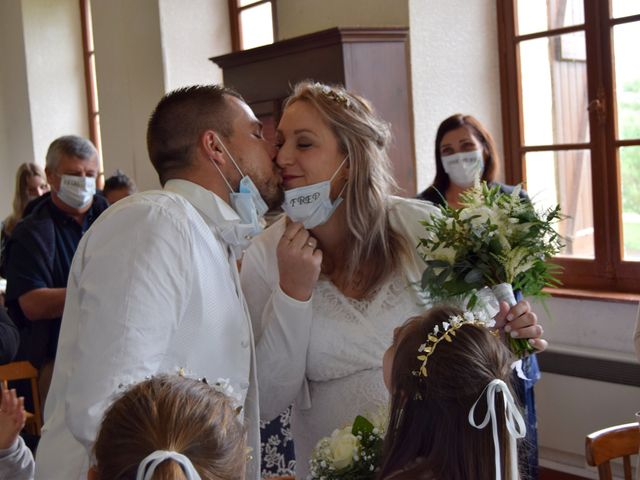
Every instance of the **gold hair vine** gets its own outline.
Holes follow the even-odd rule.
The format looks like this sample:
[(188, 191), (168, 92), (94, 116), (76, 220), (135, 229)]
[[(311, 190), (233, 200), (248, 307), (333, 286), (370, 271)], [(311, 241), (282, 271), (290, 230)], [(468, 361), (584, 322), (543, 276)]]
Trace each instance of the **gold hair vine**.
[(436, 324), (433, 330), (428, 336), (425, 343), (421, 344), (418, 350), (419, 354), (417, 358), (421, 363), (420, 370), (411, 372), (417, 376), (427, 377), (427, 363), (428, 359), (434, 352), (439, 342), (445, 340), (450, 343), (456, 334), (456, 331), (464, 325), (469, 324), (484, 327), (492, 327), (496, 323), (493, 321), (488, 321), (480, 315), (477, 315), (471, 312), (465, 312), (464, 314), (449, 317), (449, 321), (442, 322), (441, 325)]
[(349, 98), (343, 93), (336, 91), (329, 86), (320, 83), (316, 83), (312, 86), (317, 90), (324, 96), (330, 99), (335, 102), (340, 104), (347, 108), (351, 108), (351, 102)]

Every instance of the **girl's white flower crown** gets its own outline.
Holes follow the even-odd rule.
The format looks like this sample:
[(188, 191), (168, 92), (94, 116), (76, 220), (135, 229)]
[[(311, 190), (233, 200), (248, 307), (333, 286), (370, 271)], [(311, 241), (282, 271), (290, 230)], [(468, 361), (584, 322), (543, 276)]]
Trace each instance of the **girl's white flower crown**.
[(490, 328), (495, 325), (495, 321), (488, 319), (486, 315), (481, 313), (476, 313), (467, 311), (460, 315), (456, 315), (449, 317), (448, 321), (442, 322), (442, 324), (436, 324), (433, 330), (427, 337), (427, 341), (419, 346), (417, 359), (421, 362), (419, 370), (411, 373), (417, 376), (427, 377), (427, 363), (428, 359), (434, 352), (439, 342), (443, 340), (451, 342), (458, 329), (467, 324), (471, 324), (485, 328)]
[[(230, 401), (237, 415), (239, 415), (243, 409), (242, 404), (242, 397), (237, 393), (234, 390), (229, 379), (225, 378), (219, 378), (214, 382), (212, 382), (205, 377), (201, 377), (189, 372), (184, 367), (176, 367), (176, 374), (181, 377), (196, 380), (206, 384), (214, 390), (226, 396)], [(117, 388), (121, 391), (127, 390), (139, 382), (133, 382), (131, 383), (120, 383)], [(148, 374), (142, 381), (150, 380), (152, 376)]]

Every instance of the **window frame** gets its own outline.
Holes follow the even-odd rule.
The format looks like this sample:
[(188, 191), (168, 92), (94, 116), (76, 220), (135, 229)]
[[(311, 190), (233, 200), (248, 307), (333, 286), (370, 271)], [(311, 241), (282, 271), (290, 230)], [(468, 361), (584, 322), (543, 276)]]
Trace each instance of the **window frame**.
[(274, 42), (278, 40), (277, 19), (277, 8), (275, 0), (254, 0), (251, 4), (244, 6), (239, 6), (239, 0), (228, 0), (228, 6), (230, 21), (230, 31), (231, 35), (232, 51), (235, 52), (244, 50), (242, 43), (242, 27), (240, 17), (242, 11), (255, 7), (262, 4), (270, 4), (272, 13), (272, 25)]
[(83, 58), (88, 121), (89, 131), (89, 137), (95, 146), (98, 152), (99, 162), (99, 175), (97, 179), (97, 188), (102, 189), (104, 185), (104, 170), (102, 152), (100, 124), (100, 115), (97, 88), (97, 81), (95, 63), (95, 51), (92, 24), (91, 0), (79, 0), (83, 54)]
[[(620, 190), (621, 184), (619, 160), (619, 147), (640, 145), (640, 139), (630, 140), (616, 140), (616, 113), (612, 41), (613, 26), (640, 20), (640, 15), (611, 19), (609, 1), (595, 2), (583, 0), (585, 20), (584, 24), (558, 28), (517, 36), (516, 0), (497, 0), (497, 14), (505, 163), (505, 180), (512, 184), (526, 182), (525, 154), (536, 151), (553, 151), (588, 148), (591, 153), (591, 167), (595, 259), (558, 257), (553, 261), (564, 268), (561, 278), (564, 287), (577, 289), (635, 293), (640, 291), (640, 261), (624, 260)], [(589, 143), (525, 146), (518, 43), (525, 40), (547, 37), (579, 31), (585, 34), (587, 58), (587, 85), (590, 138)]]

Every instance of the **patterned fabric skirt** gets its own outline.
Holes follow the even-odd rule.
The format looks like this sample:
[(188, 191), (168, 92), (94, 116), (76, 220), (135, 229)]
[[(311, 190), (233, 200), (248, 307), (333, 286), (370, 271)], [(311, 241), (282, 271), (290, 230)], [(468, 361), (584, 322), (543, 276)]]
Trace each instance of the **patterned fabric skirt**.
[(294, 476), (295, 466), (295, 460), (294, 445), (292, 436), (290, 423), (291, 415), (291, 406), (285, 412), (281, 413), (278, 417), (271, 421), (261, 421), (261, 457), (262, 461), (261, 470), (261, 474), (262, 478), (266, 478), (278, 476)]

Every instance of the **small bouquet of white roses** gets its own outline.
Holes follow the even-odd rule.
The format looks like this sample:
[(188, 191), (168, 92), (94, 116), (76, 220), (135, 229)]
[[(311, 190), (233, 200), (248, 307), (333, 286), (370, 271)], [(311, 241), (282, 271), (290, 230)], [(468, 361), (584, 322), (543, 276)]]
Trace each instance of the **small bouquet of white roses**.
[(362, 416), (357, 416), (352, 425), (348, 425), (344, 428), (335, 430), (330, 437), (324, 437), (319, 441), (313, 451), (310, 461), (310, 472), (309, 479), (335, 480), (371, 480), (375, 477), (381, 455), (385, 426), (382, 419), (371, 421)]
[[(529, 199), (520, 197), (519, 185), (511, 194), (503, 194), (497, 186), (490, 188), (483, 182), (461, 195), (462, 208), (456, 210), (446, 205), (440, 208), (441, 214), (423, 223), (426, 231), (424, 238), (419, 239), (418, 250), (427, 265), (422, 277), (421, 285), (434, 302), (453, 302), (468, 310), (473, 310), (479, 300), (478, 292), (489, 286), (499, 300), (505, 300), (511, 305), (516, 304), (512, 292), (517, 289), (525, 296), (544, 296), (543, 287), (559, 285), (556, 275), (560, 267), (547, 261), (558, 253), (563, 246), (561, 238), (554, 228), (555, 224), (563, 218), (559, 206), (538, 212)], [(519, 356), (534, 349), (527, 341), (509, 338), (512, 350)]]

